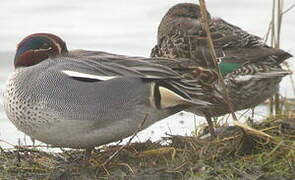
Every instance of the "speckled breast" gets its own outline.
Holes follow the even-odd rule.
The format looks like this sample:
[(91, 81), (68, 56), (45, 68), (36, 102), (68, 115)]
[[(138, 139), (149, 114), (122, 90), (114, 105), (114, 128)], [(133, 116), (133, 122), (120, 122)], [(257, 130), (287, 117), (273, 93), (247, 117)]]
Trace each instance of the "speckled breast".
[(49, 125), (49, 120), (52, 119), (49, 114), (43, 111), (44, 104), (41, 102), (37, 102), (33, 100), (33, 97), (28, 96), (26, 92), (26, 86), (21, 81), (21, 76), (19, 71), (15, 71), (10, 77), (7, 82), (6, 89), (4, 93), (4, 108), (8, 118), (18, 129), (29, 135), (34, 135), (37, 129), (41, 129)]

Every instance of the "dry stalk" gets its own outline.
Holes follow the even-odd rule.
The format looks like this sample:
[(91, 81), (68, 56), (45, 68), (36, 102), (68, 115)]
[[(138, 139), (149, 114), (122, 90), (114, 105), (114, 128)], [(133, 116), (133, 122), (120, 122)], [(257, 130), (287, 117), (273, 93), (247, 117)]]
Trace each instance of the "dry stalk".
[(125, 163), (118, 163), (117, 165), (123, 166), (127, 167), (132, 174), (133, 175), (135, 175), (135, 172), (134, 171), (129, 164)]
[(236, 122), (235, 120), (234, 125), (239, 127), (243, 129), (249, 133), (249, 134), (253, 134), (260, 137), (265, 137), (271, 139), (273, 139), (273, 137), (268, 134), (263, 132), (264, 131), (254, 129), (254, 128), (248, 126), (248, 125), (241, 123), (237, 121)]
[[(282, 14), (283, 0), (278, 0), (277, 3), (277, 17), (276, 15), (277, 21), (277, 39), (274, 47), (277, 48), (281, 47), (280, 46), (280, 39), (282, 19), (283, 15)], [(278, 92), (275, 96), (275, 106), (276, 114), (280, 114), (281, 113), (280, 102), (280, 97)]]
[(175, 147), (163, 147), (159, 148), (150, 150), (147, 150), (143, 152), (138, 153), (138, 157), (142, 157), (155, 155), (159, 155), (171, 153), (172, 155), (172, 160), (174, 156), (175, 157), (176, 152), (178, 151), (182, 151), (182, 150), (174, 148)]
[(237, 121), (238, 120), (234, 112), (233, 104), (231, 102), (229, 98), (228, 92), (226, 86), (224, 82), (224, 79), (218, 67), (217, 58), (213, 43), (209, 26), (208, 18), (207, 14), (207, 10), (205, 2), (205, 0), (199, 0), (201, 10), (202, 18), (202, 25), (206, 32), (207, 36), (208, 44), (210, 53), (212, 57), (215, 68), (218, 73), (218, 80), (221, 85), (225, 102), (226, 102), (230, 110), (232, 116), (235, 121)]
[(233, 136), (227, 137), (220, 139), (210, 142), (210, 143), (214, 144), (218, 144), (226, 142), (231, 141), (233, 140), (241, 137), (241, 135), (235, 135)]
[(292, 4), (291, 6), (282, 12), (282, 15), (287, 13), (294, 8), (295, 8), (295, 4)]
[[(283, 0), (273, 0), (272, 14), (271, 27), (271, 46), (274, 48), (278, 48), (280, 47), (281, 29), (282, 21), (284, 13), (285, 13), (292, 9), (294, 6), (289, 7), (286, 11), (283, 11)], [(272, 97), (270, 100), (270, 109), (271, 115), (273, 112), (273, 106), (274, 104), (275, 114), (280, 114), (281, 110), (280, 105), (280, 98), (278, 92), (274, 97), (274, 102)]]
[[(272, 14), (272, 18), (268, 28), (267, 32), (265, 36), (265, 43), (267, 42), (269, 37), (271, 37), (271, 41), (270, 42), (272, 47), (277, 48), (281, 47), (280, 46), (281, 27), (283, 16), (283, 15), (287, 13), (294, 8), (295, 8), (295, 4), (293, 4), (285, 10), (283, 10), (283, 0), (273, 0)], [(273, 98), (270, 98), (270, 106), (269, 104), (270, 109), (270, 113), (273, 114), (273, 110), (275, 109), (275, 113), (278, 114), (281, 112), (279, 94), (276, 94), (273, 101)], [(292, 76), (290, 76), (290, 80), (292, 85), (293, 90), (295, 93), (295, 84), (293, 79)], [(289, 71), (291, 71), (290, 68), (287, 63), (283, 63), (283, 65), (285, 65)]]

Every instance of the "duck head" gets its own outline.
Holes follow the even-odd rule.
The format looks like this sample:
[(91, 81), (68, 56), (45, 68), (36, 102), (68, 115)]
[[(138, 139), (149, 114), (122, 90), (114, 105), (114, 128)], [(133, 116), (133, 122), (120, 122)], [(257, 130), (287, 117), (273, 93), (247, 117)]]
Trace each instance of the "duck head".
[[(165, 36), (169, 34), (169, 32), (176, 30), (174, 29), (179, 29), (189, 33), (190, 34), (194, 34), (195, 31), (199, 31), (201, 27), (202, 22), (201, 21), (202, 16), (201, 13), (201, 9), (199, 5), (191, 3), (180, 3), (176, 5), (172, 7), (171, 7), (162, 19), (160, 24), (158, 28), (158, 43), (159, 43), (161, 39)], [(208, 15), (209, 20), (212, 19), (208, 11), (207, 13), (207, 17)]]
[[(190, 18), (195, 19), (201, 18), (201, 9), (199, 5), (191, 3), (180, 3), (170, 8), (167, 13), (166, 16), (175, 17), (173, 18), (182, 17), (186, 17)], [(208, 15), (209, 17), (210, 15), (207, 11)]]
[(62, 39), (57, 36), (53, 34), (45, 33), (35, 33), (37, 34), (32, 34), (23, 39), (19, 44), (18, 43), (17, 50), (15, 55), (14, 64), (15, 68), (22, 67), (31, 66), (36, 64), (50, 57), (53, 57), (58, 55), (67, 53), (68, 51), (65, 43)]

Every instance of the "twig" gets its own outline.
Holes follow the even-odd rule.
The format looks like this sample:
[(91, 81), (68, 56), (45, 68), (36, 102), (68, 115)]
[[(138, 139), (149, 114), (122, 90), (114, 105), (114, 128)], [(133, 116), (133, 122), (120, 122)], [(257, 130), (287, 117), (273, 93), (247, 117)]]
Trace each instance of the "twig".
[(271, 37), (271, 45), (274, 46), (275, 44), (276, 37), (275, 30), (275, 5), (276, 7), (275, 2), (277, 0), (273, 0), (272, 11), (272, 18), (271, 23), (272, 21)]
[(261, 137), (265, 137), (269, 139), (275, 139), (270, 135), (268, 135), (268, 134), (261, 131), (262, 130), (257, 130), (253, 128), (248, 126), (248, 125), (241, 123), (237, 121), (234, 121), (234, 125), (239, 127), (251, 133), (252, 134), (254, 134)]
[(133, 135), (126, 144), (122, 146), (114, 153), (101, 165), (104, 166), (105, 166), (111, 162), (112, 160), (113, 159), (125, 148), (128, 146), (138, 133), (140, 131), (141, 131), (144, 124), (148, 116), (148, 114), (146, 114), (143, 120), (140, 124), (138, 128), (133, 134)]
[(295, 8), (295, 4), (292, 4), (291, 6), (282, 12), (282, 15), (287, 13), (294, 8)]
[(235, 172), (241, 176), (242, 176), (243, 180), (244, 179), (256, 180), (263, 176), (263, 174), (256, 176), (258, 175), (252, 175), (248, 173), (245, 171), (243, 171), (238, 168), (237, 168), (232, 164), (230, 164), (230, 165)]
[(271, 34), (272, 25), (273, 27), (273, 22), (271, 19), (271, 22), (270, 22), (266, 33), (264, 37), (264, 43), (267, 43), (269, 36), (270, 32)]
[(238, 120), (234, 112), (233, 104), (231, 102), (229, 98), (228, 92), (222, 75), (218, 67), (217, 60), (216, 51), (215, 53), (214, 45), (212, 39), (208, 21), (207, 9), (206, 7), (205, 0), (199, 0), (200, 5), (201, 9), (202, 19), (202, 25), (206, 32), (207, 36), (208, 44), (211, 56), (212, 56), (213, 62), (214, 65), (216, 70), (218, 73), (218, 80), (222, 87), (223, 93), (224, 98), (230, 110), (232, 116), (234, 120)]
[[(283, 15), (295, 7), (295, 4), (291, 5), (287, 10), (283, 11), (283, 0), (273, 0), (272, 14), (272, 18), (270, 23), (271, 29), (271, 46), (274, 48), (278, 48), (280, 47), (281, 29), (283, 17)], [(270, 113), (273, 114), (273, 107), (274, 105), (275, 113), (275, 114), (279, 114), (281, 111), (280, 100), (279, 95), (280, 94), (276, 93), (273, 100), (273, 98), (270, 98)], [(269, 36), (269, 33), (266, 35)]]
[(124, 166), (128, 168), (132, 174), (133, 175), (135, 175), (135, 173), (133, 169), (131, 168), (129, 164), (125, 163), (118, 163), (118, 165)]

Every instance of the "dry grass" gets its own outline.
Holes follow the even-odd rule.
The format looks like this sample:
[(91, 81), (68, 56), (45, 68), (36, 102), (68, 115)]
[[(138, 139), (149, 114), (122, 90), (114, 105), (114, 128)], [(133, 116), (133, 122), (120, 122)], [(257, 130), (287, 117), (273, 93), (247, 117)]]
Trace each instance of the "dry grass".
[[(136, 143), (130, 144), (122, 148), (122, 146), (107, 146), (97, 149), (93, 154), (90, 161), (90, 165), (86, 166), (81, 163), (83, 158), (83, 151), (75, 150), (66, 151), (61, 153), (50, 153), (39, 150), (35, 148), (19, 147), (12, 149), (1, 149), (0, 158), (0, 179), (92, 179), (96, 178), (105, 179), (187, 179), (191, 178), (208, 179), (259, 179), (280, 178), (291, 179), (295, 177), (295, 112), (289, 111), (279, 116), (269, 117), (260, 123), (256, 123), (251, 128), (241, 125), (226, 128), (219, 132), (218, 139), (212, 140), (203, 136), (171, 136), (163, 138), (161, 142), (152, 142)], [(104, 163), (121, 148), (121, 152), (109, 162)], [(242, 133), (241, 129), (242, 127), (247, 134)]]

